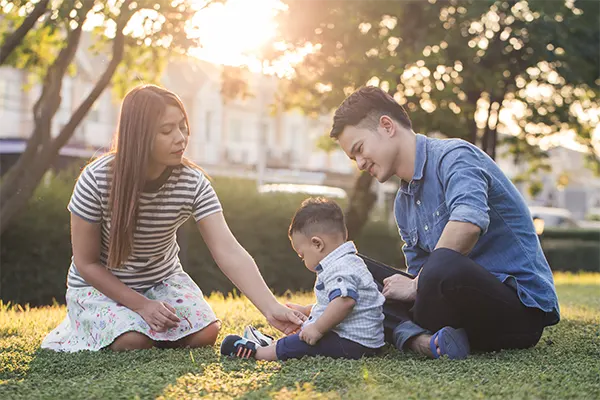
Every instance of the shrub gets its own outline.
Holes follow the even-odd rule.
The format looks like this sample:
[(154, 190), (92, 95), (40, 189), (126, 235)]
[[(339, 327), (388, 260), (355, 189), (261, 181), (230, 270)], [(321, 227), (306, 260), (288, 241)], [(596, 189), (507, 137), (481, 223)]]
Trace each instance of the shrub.
[(546, 239), (559, 240), (591, 241), (591, 242), (600, 243), (600, 230), (596, 229), (575, 229), (553, 228), (545, 229), (542, 235), (542, 240)]
[[(75, 167), (47, 180), (49, 184), (38, 188), (26, 210), (2, 236), (0, 246), (2, 271), (0, 279), (2, 301), (36, 305), (52, 303), (53, 299), (64, 302), (66, 276), (71, 257), (69, 214), (66, 208), (80, 167)], [(234, 235), (256, 261), (269, 287), (279, 294), (289, 290), (310, 290), (314, 283), (315, 275), (306, 269), (291, 247), (286, 233), (293, 213), (306, 196), (301, 194), (259, 194), (253, 181), (229, 178), (215, 178), (213, 184), (223, 205), (225, 217)], [(600, 271), (600, 232), (587, 230), (569, 231), (547, 230), (542, 238), (542, 243), (551, 268), (558, 271)], [(193, 222), (189, 221), (178, 232), (181, 249), (180, 257), (185, 269), (207, 294), (213, 291), (230, 292), (234, 286), (217, 267)], [(385, 222), (370, 222), (355, 241), (359, 250), (366, 255), (401, 269), (405, 268), (401, 247), (402, 243), (395, 228), (389, 228)]]
[[(39, 187), (22, 216), (2, 235), (1, 250), (2, 273), (0, 279), (2, 300), (35, 305), (52, 303), (53, 299), (63, 303), (66, 288), (65, 283), (71, 257), (69, 213), (66, 208), (80, 168), (75, 167), (49, 179), (50, 185)], [(292, 248), (287, 235), (287, 230), (294, 211), (307, 196), (300, 194), (259, 194), (253, 181), (225, 178), (216, 178), (213, 183), (223, 205), (225, 217), (232, 231), (238, 240), (255, 259), (267, 283), (279, 295), (287, 290), (310, 290), (314, 283), (315, 275), (306, 269)], [(230, 292), (234, 286), (217, 267), (193, 222), (189, 220), (178, 233), (181, 250), (180, 257), (185, 269), (207, 294), (213, 291)], [(401, 242), (397, 234), (393, 234), (384, 223), (371, 223), (365, 227), (365, 233), (355, 241), (362, 252), (392, 265), (403, 267), (404, 263), (400, 248)]]
[(568, 238), (566, 239), (557, 238), (549, 239), (546, 238), (541, 241), (544, 253), (553, 271), (569, 271), (574, 272), (583, 271), (600, 272), (600, 243), (592, 240), (576, 240)]

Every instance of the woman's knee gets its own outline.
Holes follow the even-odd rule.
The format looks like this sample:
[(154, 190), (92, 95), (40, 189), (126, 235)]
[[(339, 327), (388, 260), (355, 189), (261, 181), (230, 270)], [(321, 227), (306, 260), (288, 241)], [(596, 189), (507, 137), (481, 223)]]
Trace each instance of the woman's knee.
[(116, 351), (121, 351), (143, 349), (149, 349), (153, 347), (153, 341), (147, 336), (141, 333), (133, 331), (131, 331), (123, 334), (116, 338), (110, 346), (109, 346), (111, 350)]
[(201, 347), (210, 346), (214, 345), (217, 339), (220, 329), (221, 325), (219, 321), (216, 321), (201, 330), (186, 337), (183, 343), (184, 347), (190, 347), (194, 348)]

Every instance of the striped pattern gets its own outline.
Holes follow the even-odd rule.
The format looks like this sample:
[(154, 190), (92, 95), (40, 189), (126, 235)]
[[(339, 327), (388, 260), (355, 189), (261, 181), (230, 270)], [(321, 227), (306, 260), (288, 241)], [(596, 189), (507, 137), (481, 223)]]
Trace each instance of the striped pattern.
[[(187, 166), (179, 165), (173, 169), (165, 183), (155, 192), (144, 191), (141, 195), (132, 254), (121, 269), (114, 269), (110, 271), (124, 283), (133, 289), (141, 291), (151, 287), (176, 273), (181, 272), (182, 268), (178, 257), (179, 247), (176, 241), (176, 231), (192, 214), (196, 222), (209, 215), (222, 211), (220, 203), (209, 181), (200, 171)], [(100, 261), (105, 266), (107, 262), (110, 225), (110, 216), (108, 212), (109, 190), (112, 178), (110, 172), (114, 155), (108, 155), (92, 162), (83, 171), (77, 182), (68, 207), (69, 211), (91, 223), (99, 223), (101, 227), (101, 248)], [(67, 281), (67, 286), (77, 288), (91, 286), (80, 276), (72, 259)]]

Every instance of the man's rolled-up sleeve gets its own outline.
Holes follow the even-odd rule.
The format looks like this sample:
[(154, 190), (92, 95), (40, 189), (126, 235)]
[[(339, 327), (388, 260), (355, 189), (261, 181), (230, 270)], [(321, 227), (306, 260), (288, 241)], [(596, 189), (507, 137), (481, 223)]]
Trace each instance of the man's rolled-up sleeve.
[(444, 188), (446, 205), (449, 211), (449, 221), (467, 222), (477, 226), (481, 229), (481, 235), (486, 233), (490, 222), (488, 200), (488, 192), (490, 176), (485, 170), (482, 159), (483, 155), (468, 146), (464, 145), (451, 149), (440, 159), (438, 174)]

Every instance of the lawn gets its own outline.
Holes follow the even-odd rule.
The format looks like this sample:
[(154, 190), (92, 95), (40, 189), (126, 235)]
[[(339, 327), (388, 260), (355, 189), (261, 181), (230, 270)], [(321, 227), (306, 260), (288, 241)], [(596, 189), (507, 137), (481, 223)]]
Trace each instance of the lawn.
[[(465, 361), (428, 360), (389, 348), (379, 357), (355, 361), (318, 358), (290, 361), (283, 363), (223, 359), (219, 356), (217, 347), (197, 350), (151, 350), (116, 354), (109, 351), (62, 354), (39, 350), (39, 345), (45, 334), (61, 321), (65, 314), (65, 307), (26, 308), (2, 306), (0, 310), (0, 399), (135, 399), (139, 398), (180, 399), (204, 398), (285, 399), (314, 399), (485, 398), (513, 399), (518, 398), (583, 398), (600, 399), (600, 274), (567, 275), (558, 273), (556, 280), (563, 320), (557, 325), (546, 330), (539, 344), (530, 350), (473, 355)], [(260, 315), (246, 299), (211, 295), (209, 302), (224, 322), (222, 334), (240, 332), (249, 322), (269, 331)], [(292, 301), (306, 304), (312, 299), (309, 294), (292, 295)]]

